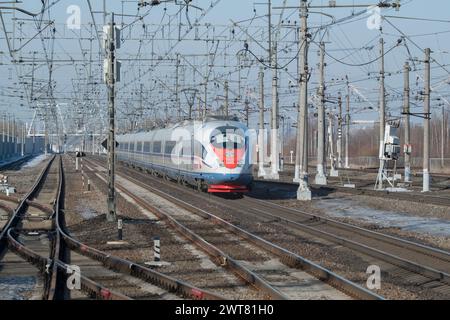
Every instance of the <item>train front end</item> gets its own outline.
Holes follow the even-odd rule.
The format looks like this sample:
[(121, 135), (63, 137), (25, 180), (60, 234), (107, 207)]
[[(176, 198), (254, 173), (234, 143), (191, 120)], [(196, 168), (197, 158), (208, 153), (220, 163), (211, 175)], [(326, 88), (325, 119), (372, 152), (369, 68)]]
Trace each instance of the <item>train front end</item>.
[(225, 122), (210, 122), (203, 138), (208, 140), (202, 144), (207, 146), (204, 151), (204, 161), (209, 167), (208, 173), (205, 173), (205, 181), (208, 187), (207, 191), (210, 193), (241, 193), (248, 192), (253, 180), (250, 146), (251, 141), (248, 128), (238, 121)]

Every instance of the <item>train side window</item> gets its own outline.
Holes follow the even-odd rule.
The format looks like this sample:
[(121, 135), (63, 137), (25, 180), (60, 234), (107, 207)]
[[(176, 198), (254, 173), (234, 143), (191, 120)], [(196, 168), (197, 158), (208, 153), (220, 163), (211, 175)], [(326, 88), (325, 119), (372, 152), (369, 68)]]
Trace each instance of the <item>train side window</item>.
[(172, 152), (176, 145), (176, 142), (174, 141), (166, 141), (165, 144), (165, 154), (169, 155), (173, 153)]
[(135, 143), (130, 143), (130, 151), (133, 151), (134, 153), (135, 149)]
[(137, 145), (137, 152), (142, 152), (142, 144), (143, 146), (142, 142), (138, 142)]
[(124, 150), (128, 151), (129, 149), (129, 143), (125, 143), (124, 146)]
[(144, 142), (143, 152), (145, 153), (149, 153), (151, 152), (150, 149), (150, 142)]
[(153, 144), (153, 153), (161, 153), (162, 149), (161, 141), (155, 141)]

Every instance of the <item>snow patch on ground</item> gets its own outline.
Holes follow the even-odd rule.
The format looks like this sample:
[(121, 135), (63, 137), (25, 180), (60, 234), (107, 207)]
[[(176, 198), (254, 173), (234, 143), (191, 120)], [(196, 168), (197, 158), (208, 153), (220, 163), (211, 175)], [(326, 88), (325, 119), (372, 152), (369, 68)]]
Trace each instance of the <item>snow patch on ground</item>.
[(327, 214), (331, 216), (343, 218), (349, 218), (378, 225), (384, 227), (395, 227), (405, 231), (428, 234), (438, 236), (450, 237), (450, 221), (433, 218), (427, 218), (394, 212), (374, 209), (373, 208), (365, 207), (350, 199), (326, 199), (315, 202), (315, 206), (320, 209), (326, 210)]
[(92, 211), (90, 208), (86, 207), (80, 207), (82, 208), (78, 208), (78, 211), (83, 218), (83, 219), (88, 220), (92, 219), (98, 216), (98, 213)]
[(0, 300), (28, 300), (31, 292), (32, 292), (36, 284), (36, 278), (31, 276), (29, 277), (4, 277), (0, 278)]
[(36, 157), (35, 157), (26, 163), (23, 167), (24, 168), (31, 168), (36, 166), (40, 164), (40, 163), (48, 158), (48, 155), (43, 154)]

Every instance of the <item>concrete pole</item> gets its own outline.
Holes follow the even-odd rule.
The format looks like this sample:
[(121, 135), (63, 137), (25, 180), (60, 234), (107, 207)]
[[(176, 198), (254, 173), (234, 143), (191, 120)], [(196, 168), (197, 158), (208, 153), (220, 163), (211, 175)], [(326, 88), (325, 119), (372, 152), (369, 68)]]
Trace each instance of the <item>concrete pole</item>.
[[(259, 106), (259, 121), (258, 144), (258, 177), (262, 177), (265, 176), (264, 163), (265, 152), (264, 133), (265, 135), (264, 128), (264, 124), (265, 120), (264, 113), (264, 72), (262, 66), (259, 73), (259, 84), (260, 88), (259, 89), (260, 93)], [(227, 81), (226, 84), (227, 86)], [(226, 105), (227, 107), (227, 102)]]
[(95, 130), (93, 130), (92, 135), (92, 155), (95, 155)]
[[(380, 120), (379, 136), (380, 142), (380, 153), (384, 152), (384, 147), (385, 125), (385, 103), (386, 105), (385, 96), (385, 82), (384, 59), (384, 41), (382, 37), (380, 40), (380, 57), (381, 55), (380, 64), (380, 114), (379, 112)], [(380, 155), (383, 156), (383, 154)]]
[(245, 107), (246, 121), (246, 125), (248, 129), (249, 126), (249, 101), (247, 98), (245, 101)]
[(25, 132), (25, 127), (22, 122), (21, 125), (21, 129), (22, 127), (21, 134), (21, 156), (23, 157), (25, 153), (25, 141), (26, 141), (25, 137), (26, 131)]
[(444, 168), (445, 166), (445, 126), (445, 109), (443, 104), (442, 107), (442, 115), (441, 134), (441, 167)]
[(13, 117), (13, 136), (14, 152), (14, 156), (17, 156), (18, 151), (17, 146), (17, 136), (16, 123), (15, 114)]
[(404, 181), (408, 183), (411, 182), (411, 168), (410, 159), (411, 155), (410, 131), (410, 88), (409, 84), (410, 78), (409, 71), (410, 73), (410, 67), (407, 61), (404, 66), (404, 104), (403, 111), (404, 117), (405, 129), (404, 136), (405, 134), (404, 151), (405, 168), (404, 177)]
[(45, 115), (44, 124), (44, 145), (45, 153), (46, 157), (48, 153), (48, 147), (49, 141), (47, 131), (47, 118)]
[(205, 77), (204, 95), (204, 108), (203, 108), (201, 117), (203, 121), (206, 119), (207, 111), (207, 98), (208, 84)]
[(111, 15), (111, 21), (109, 31), (107, 48), (108, 66), (108, 104), (109, 126), (109, 131), (107, 144), (108, 150), (108, 195), (107, 204), (108, 208), (107, 219), (110, 222), (116, 222), (116, 207), (115, 184), (115, 69), (115, 33), (114, 12)]
[(279, 157), (278, 134), (278, 81), (277, 58), (277, 45), (276, 41), (273, 45), (272, 57), (272, 61), (271, 63), (273, 76), (272, 77), (272, 92), (271, 125), (271, 169), (270, 174), (265, 178), (279, 180)]
[(2, 139), (1, 158), (3, 161), (6, 157), (5, 149), (5, 126), (6, 118), (5, 114), (3, 114), (2, 119)]
[(8, 114), (7, 131), (7, 147), (6, 158), (9, 158), (10, 156), (10, 115)]
[(178, 52), (176, 55), (177, 62), (176, 60), (176, 100), (178, 116), (178, 120), (181, 121), (181, 103), (179, 91), (179, 74), (180, 60), (180, 56)]
[(324, 68), (324, 59), (325, 45), (322, 41), (320, 44), (320, 52), (319, 75), (319, 92), (320, 102), (318, 108), (318, 134), (317, 151), (318, 149), (317, 158), (317, 172), (315, 178), (315, 183), (319, 185), (327, 185), (327, 180), (324, 169), (326, 165), (325, 160), (325, 91)]
[(199, 93), (198, 98), (198, 104), (197, 111), (198, 111), (197, 115), (197, 119), (200, 120), (202, 119), (202, 113), (203, 115), (202, 111), (203, 113), (202, 109), (203, 111), (202, 101)]
[(431, 52), (430, 48), (425, 48), (425, 73), (424, 80), (425, 84), (424, 103), (424, 117), (425, 115), (424, 124), (424, 139), (423, 162), (423, 192), (430, 192), (430, 121), (431, 117), (430, 104), (430, 56)]
[(379, 109), (379, 144), (379, 156), (380, 162), (378, 175), (377, 180), (376, 189), (380, 190), (383, 189), (383, 183), (384, 161), (384, 146), (385, 124), (385, 82), (384, 59), (384, 42), (383, 38), (380, 38), (380, 57), (381, 55), (380, 64), (380, 86)]
[(350, 132), (350, 123), (351, 119), (350, 112), (350, 89), (348, 80), (348, 76), (347, 79), (347, 94), (346, 115), (346, 121), (345, 142), (345, 168), (349, 168), (349, 152)]
[(342, 104), (342, 95), (340, 91), (338, 94), (338, 107), (339, 111), (338, 120), (337, 144), (338, 160), (338, 168), (342, 168), (342, 159), (343, 149), (342, 140), (343, 118), (342, 113), (343, 115)]
[(228, 81), (225, 81), (224, 90), (225, 88), (225, 116), (229, 117), (229, 85)]
[(297, 193), (297, 199), (299, 200), (306, 201), (311, 200), (312, 196), (308, 183), (308, 147), (308, 99), (307, 95), (308, 73), (308, 38), (307, 19), (308, 15), (307, 10), (307, 4), (306, 0), (300, 0), (301, 10), (300, 14), (301, 22), (301, 38), (299, 60), (300, 58), (299, 69), (300, 78), (299, 85), (299, 109), (297, 127), (297, 154), (300, 156), (296, 160), (296, 171), (299, 174), (298, 179), (299, 187)]

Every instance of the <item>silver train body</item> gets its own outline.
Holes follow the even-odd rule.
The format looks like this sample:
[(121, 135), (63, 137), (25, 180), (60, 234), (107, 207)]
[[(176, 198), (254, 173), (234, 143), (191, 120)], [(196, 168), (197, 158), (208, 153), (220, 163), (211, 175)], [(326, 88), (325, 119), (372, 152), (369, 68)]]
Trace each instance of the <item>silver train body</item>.
[(118, 160), (177, 181), (184, 184), (188, 184), (212, 193), (237, 193), (246, 192), (253, 181), (252, 170), (251, 148), (250, 144), (252, 140), (248, 128), (236, 119), (214, 117), (210, 117), (203, 121), (185, 121), (163, 129), (159, 129), (148, 132), (121, 135), (117, 137), (118, 147), (117, 152)]

